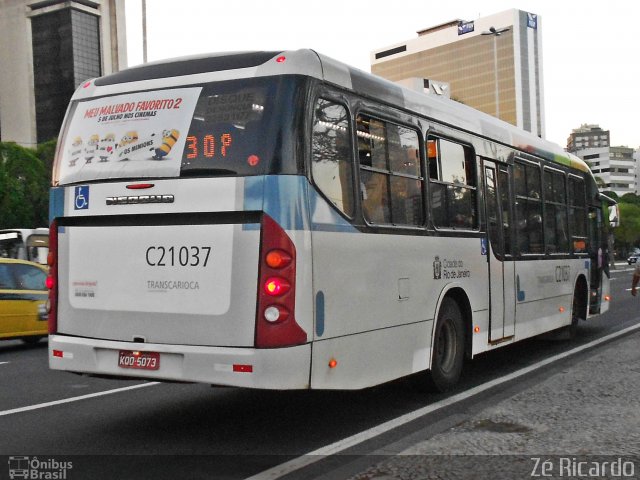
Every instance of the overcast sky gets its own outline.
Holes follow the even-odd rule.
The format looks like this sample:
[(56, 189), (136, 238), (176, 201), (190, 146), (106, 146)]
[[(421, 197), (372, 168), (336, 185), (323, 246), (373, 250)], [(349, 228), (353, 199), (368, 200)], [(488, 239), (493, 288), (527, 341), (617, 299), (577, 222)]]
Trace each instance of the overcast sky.
[[(640, 146), (640, 2), (633, 0), (610, 0), (603, 2), (588, 0), (443, 0), (329, 0), (309, 2), (302, 0), (147, 0), (148, 38), (148, 61), (201, 53), (246, 50), (283, 50), (309, 48), (369, 72), (370, 51), (417, 37), (416, 31), (455, 19), (471, 20), (514, 8), (538, 14), (541, 18), (547, 138), (564, 147), (571, 130), (585, 123), (593, 123), (611, 131), (612, 145)], [(141, 0), (126, 0), (129, 66), (142, 63)]]

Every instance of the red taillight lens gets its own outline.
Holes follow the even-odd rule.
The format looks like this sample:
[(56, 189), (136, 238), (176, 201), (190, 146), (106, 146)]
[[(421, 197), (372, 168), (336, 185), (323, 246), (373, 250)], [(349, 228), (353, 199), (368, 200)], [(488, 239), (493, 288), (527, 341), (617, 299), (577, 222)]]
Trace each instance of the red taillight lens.
[(302, 344), (307, 341), (307, 334), (297, 323), (295, 319), (295, 291), (296, 269), (296, 253), (295, 246), (287, 234), (272, 218), (265, 214), (262, 220), (259, 275), (258, 306), (257, 304), (255, 344), (257, 348), (269, 348), (282, 347)]
[(48, 256), (49, 274), (46, 280), (46, 285), (49, 290), (49, 298), (47, 303), (48, 307), (48, 328), (49, 334), (55, 334), (57, 331), (57, 309), (58, 287), (58, 266), (57, 262), (58, 256), (58, 223), (55, 219), (50, 225), (49, 238), (49, 252)]
[(291, 284), (286, 280), (282, 278), (272, 277), (267, 279), (264, 285), (264, 289), (267, 294), (273, 296), (279, 296), (284, 294), (288, 292), (291, 288)]

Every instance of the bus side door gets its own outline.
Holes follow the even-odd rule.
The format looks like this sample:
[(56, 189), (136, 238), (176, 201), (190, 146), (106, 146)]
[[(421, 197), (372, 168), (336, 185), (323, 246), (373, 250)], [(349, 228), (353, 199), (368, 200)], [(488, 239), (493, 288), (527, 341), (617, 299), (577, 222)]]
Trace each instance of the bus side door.
[(484, 159), (484, 186), (485, 190), (487, 227), (489, 239), (489, 247), (487, 252), (489, 267), (490, 313), (490, 325), (489, 342), (495, 342), (512, 337), (515, 332), (515, 267), (512, 255), (511, 228), (510, 186), (508, 166), (498, 165), (494, 162)]

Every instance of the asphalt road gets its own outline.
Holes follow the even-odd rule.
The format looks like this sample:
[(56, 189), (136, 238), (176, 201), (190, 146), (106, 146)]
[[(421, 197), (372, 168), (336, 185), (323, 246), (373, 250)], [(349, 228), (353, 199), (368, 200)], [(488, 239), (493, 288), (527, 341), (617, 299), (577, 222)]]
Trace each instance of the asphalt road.
[[(246, 478), (415, 410), (450, 397), (544, 359), (640, 322), (637, 299), (630, 296), (631, 268), (621, 267), (613, 273), (611, 311), (582, 324), (577, 338), (571, 341), (533, 339), (480, 356), (466, 365), (461, 383), (456, 390), (445, 395), (418, 393), (406, 379), (357, 392), (276, 392), (221, 388), (188, 384), (162, 384), (89, 378), (48, 370), (46, 341), (30, 347), (17, 341), (0, 341), (0, 479), (9, 477), (8, 456), (38, 457), (39, 461), (71, 461), (74, 467), (65, 472), (69, 479), (100, 478)], [(348, 462), (368, 452), (387, 448), (389, 456), (415, 435), (432, 435), (447, 428), (481, 405), (518, 390), (552, 371), (578, 359), (570, 357), (502, 387), (453, 405), (396, 429), (371, 438), (344, 452), (344, 456), (315, 463), (315, 467), (297, 472), (298, 478), (315, 478), (322, 469), (340, 469), (340, 462)], [(140, 385), (145, 386), (99, 396), (90, 395)], [(66, 403), (54, 403), (81, 396), (87, 398)], [(590, 355), (598, 351), (596, 347), (579, 355)]]

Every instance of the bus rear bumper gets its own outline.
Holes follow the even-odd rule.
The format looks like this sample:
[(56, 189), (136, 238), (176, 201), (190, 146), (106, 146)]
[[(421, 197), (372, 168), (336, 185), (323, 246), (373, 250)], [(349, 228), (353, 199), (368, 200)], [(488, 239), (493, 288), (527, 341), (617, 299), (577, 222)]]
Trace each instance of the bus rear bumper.
[[(65, 335), (49, 335), (49, 365), (51, 369), (90, 375), (145, 379), (161, 381), (178, 381), (263, 389), (309, 389), (311, 345), (307, 344), (293, 347), (272, 349), (238, 348), (140, 343), (135, 343), (64, 336)], [(119, 366), (119, 356), (121, 351), (155, 352), (159, 354), (159, 368), (155, 370), (134, 368), (126, 368)]]

